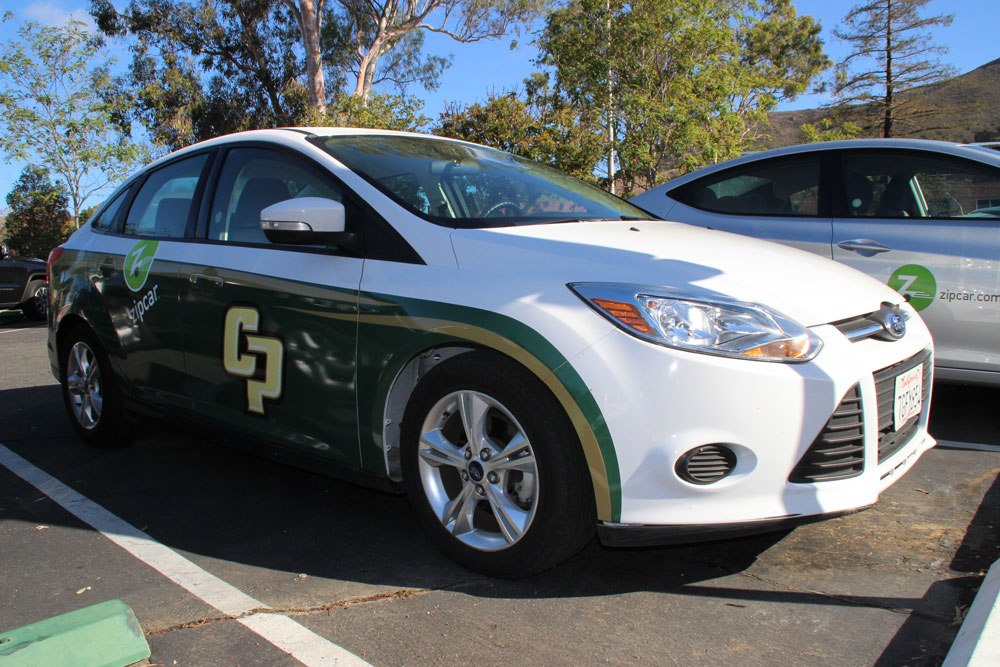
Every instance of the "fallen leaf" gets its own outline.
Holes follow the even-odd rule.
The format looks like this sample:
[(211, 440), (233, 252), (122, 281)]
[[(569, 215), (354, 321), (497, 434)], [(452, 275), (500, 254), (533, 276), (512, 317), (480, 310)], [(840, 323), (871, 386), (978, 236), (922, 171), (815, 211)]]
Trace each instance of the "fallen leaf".
[(929, 492), (923, 489), (919, 488), (915, 488), (915, 490), (924, 494), (929, 495)]
[(92, 588), (91, 586), (87, 586), (85, 587), (80, 589), (76, 591), (75, 595), (80, 595), (87, 591), (91, 590)]
[(49, 526), (43, 525), (39, 525), (34, 528), (35, 531), (41, 531), (49, 528)]

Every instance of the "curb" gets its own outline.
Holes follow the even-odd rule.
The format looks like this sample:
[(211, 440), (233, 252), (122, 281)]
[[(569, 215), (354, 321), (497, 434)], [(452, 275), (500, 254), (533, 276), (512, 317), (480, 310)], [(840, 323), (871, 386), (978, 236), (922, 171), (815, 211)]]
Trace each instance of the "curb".
[(982, 582), (971, 607), (941, 667), (993, 667), (1000, 664), (1000, 559), (991, 566)]
[(150, 656), (150, 650), (133, 611), (122, 600), (111, 600), (11, 630), (0, 634), (0, 660), (4, 667), (27, 667), (35, 665), (46, 665), (51, 667), (87, 665), (91, 666), (122, 667), (144, 660)]

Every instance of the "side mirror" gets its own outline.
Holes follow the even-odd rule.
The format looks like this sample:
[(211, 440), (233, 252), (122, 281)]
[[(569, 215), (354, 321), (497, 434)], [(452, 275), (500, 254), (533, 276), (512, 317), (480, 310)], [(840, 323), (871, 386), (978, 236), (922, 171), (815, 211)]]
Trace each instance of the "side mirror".
[(287, 244), (349, 246), (353, 241), (354, 235), (345, 231), (345, 209), (342, 203), (330, 199), (314, 197), (304, 197), (279, 202), (263, 209), (260, 214), (260, 224), (265, 235), (271, 243)]

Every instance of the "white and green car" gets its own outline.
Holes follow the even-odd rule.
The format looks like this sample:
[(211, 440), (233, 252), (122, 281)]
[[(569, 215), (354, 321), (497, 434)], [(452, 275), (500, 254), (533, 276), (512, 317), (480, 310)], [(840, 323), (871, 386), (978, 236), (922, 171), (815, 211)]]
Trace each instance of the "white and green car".
[(934, 443), (926, 429), (933, 366), (931, 337), (920, 318), (898, 293), (854, 270), (794, 249), (712, 230), (647, 219), (640, 209), (557, 171), (481, 146), (422, 135), (359, 130), (302, 128), (246, 132), (196, 144), (154, 162), (123, 185), (90, 221), (50, 256), (49, 353), (72, 423), (83, 441), (112, 446), (124, 438), (127, 414), (190, 418), (235, 442), (284, 452), (286, 460), (384, 488), (405, 489), (429, 538), (464, 566), (497, 575), (521, 575), (544, 569), (574, 554), (596, 532), (607, 545), (659, 544), (764, 530), (869, 506)]

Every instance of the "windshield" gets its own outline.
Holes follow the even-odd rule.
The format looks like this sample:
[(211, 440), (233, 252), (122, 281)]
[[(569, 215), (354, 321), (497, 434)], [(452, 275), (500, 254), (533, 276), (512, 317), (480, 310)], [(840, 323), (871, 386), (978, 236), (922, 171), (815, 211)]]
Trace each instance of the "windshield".
[(409, 210), (437, 224), (457, 228), (479, 228), (603, 219), (649, 219), (649, 214), (623, 200), (557, 170), (493, 149), (429, 137), (370, 135), (315, 137), (314, 142)]

